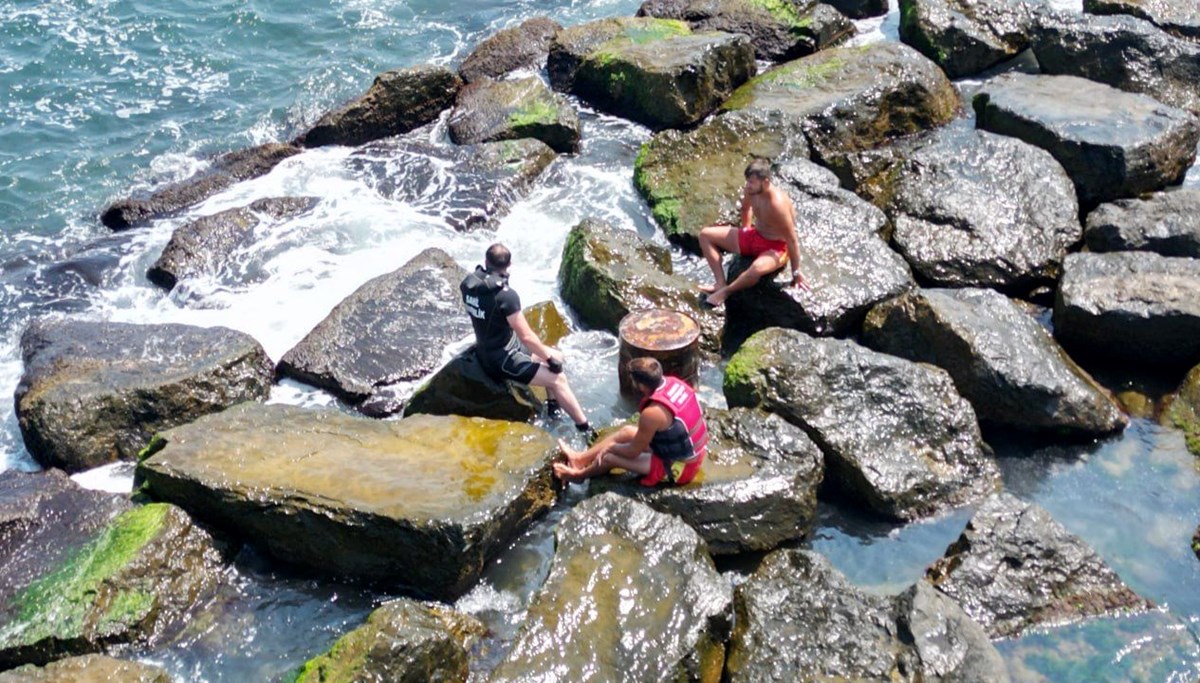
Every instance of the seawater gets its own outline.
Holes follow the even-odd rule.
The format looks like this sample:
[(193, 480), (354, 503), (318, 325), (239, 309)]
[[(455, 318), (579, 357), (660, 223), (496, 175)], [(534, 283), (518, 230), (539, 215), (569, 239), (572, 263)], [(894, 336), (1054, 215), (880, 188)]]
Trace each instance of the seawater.
[[(394, 270), (426, 247), (439, 246), (469, 268), (491, 241), (503, 240), (515, 251), (512, 283), (527, 303), (558, 298), (556, 276), (565, 235), (582, 217), (597, 216), (665, 245), (632, 185), (632, 164), (647, 129), (582, 107), (585, 146), (578, 156), (560, 158), (493, 231), (457, 234), (441, 221), (439, 195), (404, 203), (383, 198), (346, 164), (351, 149), (311, 150), (286, 161), (265, 177), (237, 185), (176, 218), (115, 235), (101, 226), (95, 216), (111, 200), (186, 177), (223, 151), (292, 138), (326, 111), (364, 91), (378, 72), (423, 62), (456, 65), (475, 44), (495, 31), (542, 13), (566, 25), (636, 12), (638, 0), (481, 1), (394, 0), (178, 2), (0, 0), (0, 383), (10, 397), (22, 370), (18, 338), (30, 320), (45, 315), (145, 323), (176, 322), (240, 329), (256, 337), (276, 361), (335, 305), (369, 278)], [(1054, 448), (1007, 441), (998, 448), (1008, 490), (1043, 506), (1099, 552), (1133, 588), (1163, 607), (1151, 614), (1050, 629), (999, 644), (1017, 681), (1195, 680), (1200, 670), (1196, 631), (1200, 610), (1200, 568), (1187, 543), (1200, 515), (1200, 475), (1179, 434), (1137, 419), (1123, 436), (1102, 443)], [(241, 553), (217, 597), (198, 610), (182, 633), (130, 655), (165, 666), (182, 681), (274, 680), (323, 649), (391, 595), (298, 575), (265, 560), (251, 548)], [(825, 554), (858, 585), (882, 593), (896, 593), (912, 583), (962, 530), (971, 509), (900, 527), (822, 504), (820, 522), (807, 545)], [(196, 217), (279, 194), (320, 196), (316, 211), (280, 226), (235, 259), (237, 266), (163, 294), (143, 276), (177, 226)], [(585, 492), (573, 486), (556, 508), (487, 568), (484, 579), (455, 606), (486, 621), (494, 635), (476, 658), (477, 679), (504, 654), (553, 558), (553, 526)], [(574, 385), (594, 422), (627, 416), (631, 407), (616, 397), (617, 341), (607, 333), (579, 330), (563, 342)], [(10, 400), (0, 402), (0, 469), (37, 470), (21, 441)], [(271, 400), (304, 405), (337, 405), (331, 395), (286, 380), (274, 389)], [(128, 490), (129, 466), (119, 465), (76, 476), (87, 487)], [(895, 5), (886, 17), (862, 21), (856, 43), (898, 39)], [(707, 405), (722, 406), (719, 366), (704, 370), (702, 396)], [(680, 269), (704, 274), (696, 258), (675, 254)], [(433, 142), (445, 142), (444, 121), (423, 131)], [(1062, 9), (1079, 10), (1078, 0), (1053, 0)], [(1185, 183), (1200, 187), (1200, 174), (1194, 168)]]

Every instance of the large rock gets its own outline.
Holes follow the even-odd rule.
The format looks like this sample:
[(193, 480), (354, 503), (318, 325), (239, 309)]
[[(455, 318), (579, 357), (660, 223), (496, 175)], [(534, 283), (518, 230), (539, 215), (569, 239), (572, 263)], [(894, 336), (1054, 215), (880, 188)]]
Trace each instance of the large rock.
[(715, 570), (702, 539), (679, 519), (656, 512), (640, 503), (608, 493), (579, 503), (557, 526), (555, 557), (545, 584), (531, 601), (524, 624), (507, 659), (495, 670), (491, 683), (522, 681), (719, 681), (732, 614), (732, 590), (728, 581)]
[(953, 603), (922, 580), (894, 598), (864, 592), (852, 584), (820, 554), (803, 550), (780, 550), (768, 556), (753, 575), (735, 590), (735, 624), (724, 679), (730, 683), (793, 683), (838, 680), (932, 682), (972, 681), (977, 683), (1010, 681), (1005, 663), (980, 626)]
[[(755, 287), (734, 293), (726, 302), (725, 349), (733, 349), (752, 333), (768, 327), (788, 327), (816, 335), (840, 335), (853, 331), (871, 307), (914, 287), (908, 265), (880, 236), (887, 222), (882, 211), (841, 187), (832, 172), (802, 159), (781, 166), (773, 184), (788, 191), (794, 202), (800, 255), (799, 265), (811, 288), (807, 291), (792, 288), (785, 270), (783, 278), (764, 278)], [(737, 257), (730, 265), (730, 279), (744, 271), (751, 260)]]
[(1001, 294), (985, 289), (931, 289), (909, 293), (873, 308), (864, 325), (863, 341), (874, 349), (916, 361), (938, 365), (950, 373), (960, 394), (970, 401), (980, 421), (1022, 430), (1066, 432), (1088, 436), (1105, 434), (1122, 429), (1128, 423), (1112, 396), (1068, 357), (1050, 335), (1032, 316)]
[(327, 651), (308, 661), (290, 681), (297, 683), (327, 683), (335, 681), (386, 681), (390, 683), (466, 683), (468, 676), (468, 658), (467, 649), (473, 640), (486, 633), (486, 628), (474, 618), (453, 611), (436, 603), (422, 603), (407, 599), (399, 599), (384, 604), (370, 614), (366, 623), (341, 637)]
[(1170, 397), (1169, 402), (1163, 414), (1163, 421), (1184, 431), (1186, 445), (1193, 454), (1200, 456), (1200, 364), (1191, 370), (1184, 379), (1177, 391)]
[(1058, 276), (1066, 250), (1082, 237), (1075, 188), (1060, 164), (1046, 151), (1015, 139), (977, 130), (957, 128), (941, 130), (909, 156), (899, 171), (887, 210), (893, 225), (893, 241), (920, 277), (935, 286), (980, 286), (1022, 291), (1051, 282)]
[(268, 226), (284, 222), (312, 209), (320, 199), (313, 197), (276, 197), (256, 200), (247, 206), (227, 210), (192, 221), (175, 230), (170, 240), (159, 257), (147, 272), (148, 280), (170, 291), (181, 279), (216, 274), (235, 262), (234, 251), (253, 245), (256, 233), (265, 222)]
[(1177, 36), (1194, 40), (1200, 40), (1200, 6), (1173, 0), (1083, 0), (1084, 11), (1096, 15), (1119, 14), (1128, 14), (1149, 21), (1164, 30)]
[(719, 314), (701, 308), (699, 293), (691, 280), (673, 274), (669, 251), (645, 241), (634, 231), (619, 229), (600, 219), (587, 218), (571, 230), (565, 243), (558, 278), (562, 298), (587, 326), (616, 333), (621, 319), (632, 311), (651, 308), (666, 308), (686, 313), (698, 321), (702, 329), (702, 344), (709, 349), (717, 349), (721, 323)]
[(767, 158), (778, 164), (797, 158), (807, 159), (809, 151), (803, 135), (797, 126), (757, 117), (716, 116), (690, 131), (667, 130), (656, 134), (642, 145), (634, 165), (634, 185), (650, 205), (653, 216), (670, 240), (695, 253), (699, 253), (698, 235), (703, 228), (715, 224), (738, 224), (741, 197), (745, 183), (744, 171), (751, 158)]
[(0, 544), (0, 561), (6, 569), (0, 579), (0, 669), (26, 664), (42, 665), (63, 657), (98, 652), (117, 644), (144, 643), (179, 621), (195, 602), (217, 586), (225, 559), (219, 547), (178, 508), (164, 503), (133, 507), (122, 497), (82, 490), (59, 471), (38, 474), (6, 473), (0, 477), (0, 516), (18, 522), (7, 529)]
[(926, 577), (982, 625), (992, 638), (1015, 637), (1034, 626), (1059, 624), (1072, 619), (1153, 607), (1151, 603), (1133, 592), (1091, 548), (1069, 532), (1040, 507), (1022, 501), (1005, 492), (987, 499), (977, 510), (961, 536), (947, 550), (945, 556), (929, 567)]
[(497, 79), (516, 69), (540, 69), (545, 63), (553, 37), (562, 27), (556, 22), (544, 16), (531, 18), (514, 27), (501, 30), (478, 44), (464, 60), (458, 71), (461, 78), (468, 83), (487, 78)]
[(1074, 13), (1046, 13), (1036, 26), (1031, 39), (1031, 45), (1042, 71), (1048, 74), (1078, 76), (1126, 91), (1144, 94), (1167, 104), (1200, 113), (1200, 44), (1179, 39), (1142, 20), (1127, 16), (1091, 16)]
[(855, 47), (834, 48), (777, 66), (741, 86), (721, 107), (721, 111), (743, 114), (771, 114), (801, 126), (815, 157), (822, 160), (844, 153), (876, 147), (892, 139), (944, 124), (957, 114), (961, 105), (957, 92), (938, 66), (908, 46), (886, 41)]
[(539, 139), (558, 152), (578, 152), (580, 136), (580, 121), (573, 105), (563, 96), (552, 92), (538, 76), (524, 79), (499, 81), (481, 79), (465, 87), (459, 92), (455, 108), (449, 120), (450, 137), (457, 145), (525, 138)]
[(960, 397), (948, 373), (943, 370), (862, 348), (850, 341), (813, 338), (795, 330), (771, 329), (754, 334), (729, 362), (725, 371), (724, 392), (730, 406), (760, 406), (805, 429), (825, 454), (826, 478), (837, 485), (853, 503), (890, 517), (907, 520), (930, 514), (940, 509), (976, 500), (996, 489), (1000, 474), (981, 438), (975, 415), (968, 402)]
[(59, 660), (42, 667), (27, 665), (0, 674), (0, 683), (172, 683), (171, 677), (165, 670), (153, 665), (117, 659), (103, 655), (91, 654)]
[[(393, 139), (368, 145), (352, 154), (347, 163), (350, 172), (362, 177), (366, 183), (387, 198), (410, 205), (423, 214), (440, 217), (455, 230), (494, 229), (498, 220), (507, 214), (513, 205), (527, 194), (534, 181), (556, 158), (555, 152), (545, 143), (529, 138), (462, 146), (436, 144), (417, 138), (413, 137)], [(446, 192), (445, 187), (455, 187), (455, 192)]]
[(243, 401), (266, 399), (274, 377), (271, 362), (258, 342), (244, 333), (220, 327), (202, 328), (178, 324), (145, 325), (44, 319), (30, 325), (21, 340), (25, 370), (14, 394), (17, 418), (27, 449), (44, 466), (80, 471), (121, 459), (133, 459), (156, 431), (185, 423)]
[(1143, 199), (1128, 199), (1102, 205), (1088, 215), (1084, 235), (1089, 251), (1098, 252), (1137, 250), (1152, 251), (1165, 256), (1200, 258), (1200, 189), (1189, 188), (1153, 194)]
[(739, 33), (750, 37), (758, 59), (777, 61), (794, 59), (832, 46), (857, 33), (854, 24), (844, 15), (829, 5), (812, 0), (801, 0), (797, 2), (765, 2), (761, 0), (646, 0), (638, 10), (637, 15), (686, 21), (693, 30)]
[(101, 222), (114, 231), (142, 225), (153, 219), (175, 214), (216, 194), (239, 182), (264, 175), (285, 159), (299, 153), (301, 148), (289, 144), (269, 143), (256, 147), (227, 153), (219, 157), (206, 169), (186, 179), (156, 190), (147, 197), (122, 199), (107, 207), (101, 214)]
[(717, 555), (770, 550), (785, 542), (802, 538), (808, 534), (815, 520), (817, 490), (823, 478), (824, 467), (820, 451), (801, 429), (775, 415), (741, 408), (728, 411), (709, 409), (704, 410), (710, 438), (706, 459), (695, 482), (687, 486), (650, 489), (639, 485), (635, 476), (601, 478), (592, 481), (590, 491), (612, 491), (638, 500), (661, 512), (678, 517), (694, 529), (707, 542), (710, 553)]
[(744, 35), (719, 32), (694, 33), (681, 21), (646, 18), (618, 18), (602, 20), (565, 29), (557, 34), (547, 59), (552, 86), (557, 89), (571, 92), (595, 107), (657, 129), (681, 127), (699, 122), (719, 105), (736, 88), (756, 73), (753, 47)]
[(424, 64), (408, 68), (389, 71), (378, 75), (366, 93), (339, 109), (327, 113), (309, 130), (295, 141), (306, 147), (337, 145), (357, 146), (377, 139), (403, 134), (433, 121), (452, 104), (463, 81), (447, 67)]
[(428, 248), (399, 269), (368, 281), (340, 303), (302, 340), (284, 355), (279, 365), (280, 373), (328, 390), (353, 403), (360, 403), (382, 388), (398, 382), (418, 379), (438, 367), (446, 346), (472, 333), (471, 324), (462, 308), (459, 285), (468, 273), (441, 249)]
[(1200, 126), (1194, 116), (1143, 95), (1125, 93), (1105, 85), (1072, 76), (1050, 76), (1009, 73), (985, 83), (973, 100), (978, 128), (1015, 137), (1049, 151), (1073, 179), (1081, 208), (1086, 211), (1101, 203), (1158, 189), (1181, 180), (1195, 159)]
[(1200, 260), (1164, 257), (1148, 252), (1122, 252), (1106, 254), (1072, 254), (1066, 258), (1063, 278), (1058, 289), (1054, 313), (1055, 334), (1069, 350), (1081, 354), (1110, 357), (1140, 364), (1190, 366), (1200, 361)]
[(1034, 24), (1039, 3), (1034, 0), (985, 0), (981, 2), (966, 0), (900, 0), (899, 37), (938, 64), (953, 79), (975, 74), (1015, 56), (1028, 47), (1030, 31)]
[(382, 421), (352, 416), (332, 409), (308, 410), (292, 406), (247, 403), (158, 435), (159, 450), (138, 465), (148, 495), (176, 503), (203, 519), (260, 545), (277, 559), (336, 576), (369, 579), (402, 585), (441, 599), (454, 599), (474, 584), (484, 564), (555, 501), (550, 462), (557, 449), (551, 436), (529, 425), (460, 417), (416, 416), (397, 421)]
[(537, 415), (542, 402), (528, 387), (507, 381), (499, 383), (488, 376), (479, 363), (473, 345), (456, 356), (416, 390), (406, 404), (399, 404), (390, 410), (375, 409), (369, 414), (379, 417), (398, 411), (402, 406), (406, 414), (456, 415), (523, 422)]

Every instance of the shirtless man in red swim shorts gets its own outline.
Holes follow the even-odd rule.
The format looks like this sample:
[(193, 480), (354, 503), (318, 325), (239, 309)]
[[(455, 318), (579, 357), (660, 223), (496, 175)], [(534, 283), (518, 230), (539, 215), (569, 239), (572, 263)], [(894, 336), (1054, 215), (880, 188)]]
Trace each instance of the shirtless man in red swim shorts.
[[(755, 285), (762, 277), (780, 269), (787, 261), (791, 263), (792, 286), (810, 289), (798, 266), (799, 249), (796, 234), (793, 203), (785, 192), (771, 185), (771, 163), (765, 159), (755, 159), (744, 170), (745, 184), (740, 211), (740, 228), (727, 225), (717, 225), (704, 228), (699, 236), (701, 250), (715, 276), (715, 285), (701, 287), (701, 291), (708, 292), (707, 303), (713, 306), (721, 306), (733, 292)], [(754, 258), (752, 265), (732, 282), (727, 283), (722, 265), (722, 250)]]

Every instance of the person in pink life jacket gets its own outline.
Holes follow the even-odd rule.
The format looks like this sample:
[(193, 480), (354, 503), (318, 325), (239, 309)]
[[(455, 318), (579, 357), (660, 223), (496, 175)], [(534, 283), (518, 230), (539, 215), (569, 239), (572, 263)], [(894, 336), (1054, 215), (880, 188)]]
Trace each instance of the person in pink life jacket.
[(567, 481), (578, 481), (603, 474), (616, 467), (644, 475), (639, 482), (645, 486), (655, 486), (665, 478), (677, 485), (687, 484), (694, 479), (705, 457), (708, 439), (706, 424), (694, 390), (681, 379), (663, 374), (661, 364), (654, 358), (635, 358), (629, 362), (630, 377), (642, 395), (637, 426), (627, 425), (583, 451), (575, 451), (560, 439), (559, 446), (567, 461), (554, 463), (555, 476)]

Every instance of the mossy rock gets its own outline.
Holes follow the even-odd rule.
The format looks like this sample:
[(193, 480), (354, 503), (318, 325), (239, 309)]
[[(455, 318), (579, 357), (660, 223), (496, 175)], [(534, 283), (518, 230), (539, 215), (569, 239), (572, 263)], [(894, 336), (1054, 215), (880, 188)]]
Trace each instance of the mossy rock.
[(1196, 455), (1200, 456), (1200, 366), (1196, 366), (1187, 375), (1175, 395), (1171, 398), (1163, 419), (1165, 423), (1183, 430), (1188, 450)]
[(450, 138), (457, 144), (469, 144), (526, 138), (539, 139), (557, 152), (578, 152), (580, 136), (580, 124), (578, 115), (573, 106), (564, 96), (552, 92), (539, 77), (514, 80), (496, 81), (484, 79), (467, 86), (459, 92), (455, 109), (449, 120)]
[(465, 82), (471, 83), (486, 78), (497, 79), (514, 70), (525, 68), (539, 68), (545, 64), (550, 44), (556, 33), (562, 29), (561, 25), (545, 16), (529, 18), (518, 26), (501, 30), (481, 42), (464, 60), (458, 72)]
[(55, 661), (44, 666), (27, 665), (0, 674), (0, 683), (173, 683), (170, 675), (162, 668), (148, 664), (118, 659), (102, 655), (92, 654)]
[(854, 24), (844, 15), (829, 5), (811, 0), (796, 2), (788, 0), (661, 0), (648, 0), (639, 9), (639, 16), (685, 20), (694, 31), (719, 31), (744, 34), (750, 38), (759, 59), (777, 61), (794, 59), (832, 46), (857, 33)]
[(973, 75), (1011, 58), (1029, 46), (1029, 34), (1034, 29), (1036, 5), (1028, 0), (989, 0), (985, 2), (959, 2), (955, 0), (900, 0), (899, 36), (902, 41), (912, 46), (939, 65), (952, 79)]

